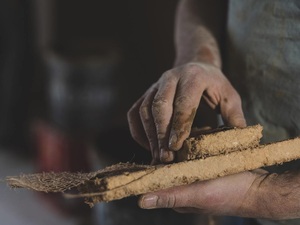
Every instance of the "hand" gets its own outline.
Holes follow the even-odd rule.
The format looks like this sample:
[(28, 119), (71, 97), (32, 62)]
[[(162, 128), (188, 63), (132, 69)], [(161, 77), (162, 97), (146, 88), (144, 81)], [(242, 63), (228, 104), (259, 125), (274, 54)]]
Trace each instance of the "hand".
[(265, 171), (261, 170), (257, 170), (253, 172), (245, 172), (208, 181), (198, 182), (188, 185), (171, 188), (142, 196), (139, 201), (140, 207), (145, 209), (164, 208), (171, 208), (182, 213), (205, 213), (217, 215), (221, 215), (236, 216), (254, 218), (281, 219), (300, 218), (300, 204), (299, 206), (300, 193), (299, 189), (300, 179), (299, 172), (292, 172), (281, 174), (269, 174)]
[(244, 173), (228, 176), (213, 180), (198, 182), (188, 185), (181, 186), (168, 189), (145, 195), (140, 198), (139, 203), (140, 207), (145, 209), (164, 208), (171, 208), (179, 212), (192, 213), (205, 213), (221, 215), (227, 215), (234, 214), (239, 208), (252, 184), (256, 178), (256, 174), (249, 172), (244, 172)]
[(245, 198), (247, 193), (256, 179), (260, 176), (259, 174), (248, 172), (232, 175), (212, 180), (193, 183), (193, 184), (176, 187), (156, 192), (142, 196), (139, 201), (140, 208), (150, 209), (159, 208), (172, 208), (178, 212), (193, 213), (206, 213), (220, 215), (229, 215), (237, 213), (237, 211), (241, 206)]
[(151, 150), (153, 163), (166, 162), (171, 162), (174, 158), (174, 152), (181, 148), (184, 140), (189, 136), (194, 118), (200, 101), (202, 97), (213, 110), (219, 107), (222, 116), (227, 126), (244, 127), (246, 124), (242, 110), (240, 97), (219, 68), (205, 63), (189, 63), (165, 72), (158, 81), (151, 86), (146, 92), (132, 107), (128, 113), (128, 118), (130, 130), (133, 137), (138, 143), (147, 149)]

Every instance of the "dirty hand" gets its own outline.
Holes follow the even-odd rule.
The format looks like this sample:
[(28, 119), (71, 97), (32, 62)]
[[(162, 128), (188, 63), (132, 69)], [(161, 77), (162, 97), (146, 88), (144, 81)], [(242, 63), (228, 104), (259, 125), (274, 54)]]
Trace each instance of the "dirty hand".
[(178, 212), (185, 213), (204, 213), (216, 215), (221, 215), (236, 216), (254, 218), (281, 219), (300, 218), (300, 207), (299, 203), (300, 195), (299, 187), (300, 183), (300, 176), (299, 171), (280, 174), (270, 174), (263, 170), (258, 170), (254, 172), (249, 171), (220, 178), (213, 180), (198, 182), (188, 185), (176, 187), (144, 195), (139, 200), (139, 206), (144, 209), (165, 208), (171, 208)]
[(181, 148), (184, 140), (189, 136), (194, 117), (202, 97), (212, 109), (219, 108), (226, 125), (231, 126), (242, 127), (246, 125), (242, 110), (240, 97), (220, 69), (209, 64), (203, 63), (189, 63), (165, 72), (158, 81), (151, 86), (146, 92), (132, 107), (128, 113), (128, 120), (131, 133), (134, 139), (141, 145), (151, 151), (153, 159), (152, 163), (167, 162), (173, 161), (174, 157), (174, 152)]

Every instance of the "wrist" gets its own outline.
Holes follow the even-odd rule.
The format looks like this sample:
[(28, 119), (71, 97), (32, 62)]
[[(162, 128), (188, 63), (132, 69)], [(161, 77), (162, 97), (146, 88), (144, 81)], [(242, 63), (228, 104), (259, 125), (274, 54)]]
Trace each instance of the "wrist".
[(266, 217), (262, 215), (264, 210), (262, 210), (260, 203), (261, 197), (263, 197), (264, 196), (260, 193), (265, 191), (261, 190), (266, 188), (265, 187), (261, 187), (261, 185), (266, 177), (268, 175), (264, 174), (261, 175), (253, 173), (254, 177), (255, 176), (252, 183), (249, 187), (248, 191), (246, 192), (244, 197), (241, 200), (235, 214), (237, 216), (253, 218), (255, 217), (258, 218)]
[(180, 66), (187, 63), (202, 63), (210, 65), (215, 67), (221, 69), (222, 65), (222, 63), (219, 50), (215, 43), (213, 43), (209, 44), (203, 45), (197, 48), (194, 48), (191, 53), (186, 51), (188, 51), (188, 48), (187, 48), (181, 51), (177, 51), (179, 52), (176, 57), (175, 59), (174, 66)]
[(299, 212), (300, 208), (298, 203), (299, 194), (298, 187), (299, 183), (299, 179), (294, 174), (288, 173), (279, 174), (274, 173), (270, 174), (266, 173), (257, 177), (252, 184), (247, 193), (238, 211), (238, 216), (260, 218), (276, 220), (299, 218), (300, 214)]

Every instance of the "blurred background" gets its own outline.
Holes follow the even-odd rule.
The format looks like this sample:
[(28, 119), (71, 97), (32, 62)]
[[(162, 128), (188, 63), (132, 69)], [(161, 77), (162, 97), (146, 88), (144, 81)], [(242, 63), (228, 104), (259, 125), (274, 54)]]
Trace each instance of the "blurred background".
[[(173, 32), (173, 22), (177, 0), (136, 0), (124, 1), (112, 0), (108, 1), (94, 0), (1, 0), (0, 5), (0, 113), (1, 179), (9, 175), (47, 171), (91, 171), (121, 161), (129, 161), (147, 164), (151, 161), (150, 153), (139, 147), (131, 138), (126, 119), (126, 113), (131, 106), (162, 73), (171, 67), (174, 59)], [(188, 221), (196, 221), (194, 217), (176, 214), (171, 210), (144, 211), (138, 208), (136, 202), (138, 198), (130, 198), (106, 204), (99, 204), (92, 210), (81, 201), (66, 200), (59, 195), (34, 193), (26, 190), (11, 191), (6, 185), (1, 185), (0, 210), (1, 223), (6, 224), (122, 224), (184, 224)]]
[[(103, 1), (90, 0), (86, 1), (62, 0), (14, 0), (0, 2), (0, 24), (1, 30), (0, 43), (1, 57), (0, 72), (0, 140), (2, 145), (16, 148), (23, 152), (32, 150), (32, 134), (37, 130), (49, 133), (55, 129), (65, 135), (87, 140), (100, 142), (108, 140), (102, 136), (109, 133), (127, 129), (126, 113), (129, 108), (160, 75), (167, 69), (171, 67), (174, 58), (173, 39), (173, 19), (176, 5), (176, 1), (169, 0), (161, 2), (157, 0)], [(116, 156), (125, 152), (120, 150)], [(43, 137), (34, 137), (34, 139), (43, 139)]]

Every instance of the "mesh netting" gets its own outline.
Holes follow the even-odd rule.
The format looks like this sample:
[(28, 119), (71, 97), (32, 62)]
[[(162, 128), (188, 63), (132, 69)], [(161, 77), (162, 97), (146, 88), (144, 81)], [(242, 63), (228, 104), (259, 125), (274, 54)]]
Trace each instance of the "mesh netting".
[(149, 166), (132, 164), (128, 163), (120, 163), (113, 165), (97, 171), (89, 173), (81, 173), (59, 172), (61, 173), (49, 172), (45, 173), (25, 174), (18, 176), (11, 176), (6, 178), (8, 185), (13, 188), (25, 188), (32, 189), (37, 191), (50, 192), (64, 192), (73, 188), (81, 185), (95, 177), (101, 178), (103, 177), (120, 174), (126, 172), (124, 171), (130, 172), (144, 169), (149, 168)]
[(82, 184), (86, 181), (94, 177), (97, 173), (74, 173), (64, 172), (58, 173), (51, 172), (47, 173), (42, 173), (34, 174), (22, 175), (15, 177), (7, 177), (7, 182), (11, 187), (16, 188), (25, 188), (32, 189), (37, 191), (50, 192), (63, 192), (69, 190)]

